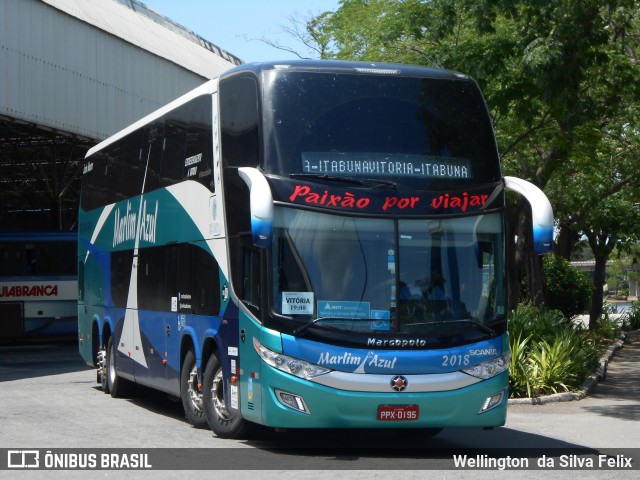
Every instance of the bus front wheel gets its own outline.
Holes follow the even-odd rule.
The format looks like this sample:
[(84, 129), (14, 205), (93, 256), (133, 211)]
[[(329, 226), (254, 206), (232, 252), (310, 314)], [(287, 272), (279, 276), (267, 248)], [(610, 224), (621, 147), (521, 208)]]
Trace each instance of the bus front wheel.
[(249, 427), (248, 422), (238, 415), (233, 413), (227, 409), (224, 394), (224, 380), (222, 368), (216, 353), (212, 354), (207, 363), (204, 375), (203, 392), (204, 405), (207, 422), (212, 431), (220, 438), (237, 438), (247, 434)]

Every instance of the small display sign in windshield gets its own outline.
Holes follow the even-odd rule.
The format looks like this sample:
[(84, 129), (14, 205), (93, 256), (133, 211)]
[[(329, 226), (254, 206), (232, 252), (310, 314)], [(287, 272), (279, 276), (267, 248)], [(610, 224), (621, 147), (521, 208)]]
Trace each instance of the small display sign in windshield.
[(420, 155), (372, 153), (314, 152), (302, 152), (302, 173), (325, 175), (407, 177), (457, 179), (467, 180), (472, 178), (472, 170), (468, 160), (443, 156), (431, 158)]
[(357, 319), (364, 318), (370, 318), (370, 302), (344, 301), (336, 301), (318, 300), (318, 317), (333, 317), (349, 319), (353, 318)]

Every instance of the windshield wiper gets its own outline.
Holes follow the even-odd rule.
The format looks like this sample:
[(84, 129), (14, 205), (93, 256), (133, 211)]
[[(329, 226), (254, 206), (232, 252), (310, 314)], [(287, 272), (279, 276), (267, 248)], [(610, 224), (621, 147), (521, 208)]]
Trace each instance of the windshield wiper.
[(397, 183), (392, 181), (375, 179), (371, 179), (371, 188), (378, 189), (380, 189), (397, 190)]
[(358, 318), (351, 318), (329, 317), (319, 317), (308, 322), (294, 329), (292, 332), (293, 335), (298, 335), (302, 333), (312, 326), (321, 321), (365, 321), (369, 322), (378, 320), (380, 319)]
[(358, 178), (338, 176), (325, 174), (303, 173), (291, 173), (288, 177), (297, 178), (307, 178), (334, 181), (364, 186), (369, 186), (374, 189), (382, 189), (397, 190), (397, 183), (392, 181), (372, 178), (364, 178), (360, 179)]
[(297, 178), (307, 178), (324, 180), (335, 181), (357, 185), (365, 185), (361, 180), (350, 177), (335, 176), (324, 174), (302, 173), (291, 173), (288, 177)]
[(476, 327), (483, 332), (493, 337), (497, 336), (497, 332), (493, 329), (473, 319), (461, 319), (457, 320), (451, 320), (433, 321), (414, 324), (407, 324), (410, 325), (446, 325), (464, 323), (470, 324)]

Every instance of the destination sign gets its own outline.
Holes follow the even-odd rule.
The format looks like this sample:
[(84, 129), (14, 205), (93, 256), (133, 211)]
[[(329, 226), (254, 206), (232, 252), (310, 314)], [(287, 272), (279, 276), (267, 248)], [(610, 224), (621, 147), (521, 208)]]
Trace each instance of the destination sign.
[(303, 173), (323, 175), (348, 176), (376, 176), (456, 179), (472, 179), (472, 173), (470, 161), (457, 158), (435, 157), (431, 158), (420, 155), (368, 153), (316, 152), (302, 152), (302, 169)]

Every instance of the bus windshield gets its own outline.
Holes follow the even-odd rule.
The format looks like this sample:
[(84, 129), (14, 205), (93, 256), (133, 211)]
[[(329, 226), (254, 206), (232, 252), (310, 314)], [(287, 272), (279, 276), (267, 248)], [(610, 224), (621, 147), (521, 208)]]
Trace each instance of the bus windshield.
[(278, 175), (320, 175), (354, 177), (383, 178), (411, 188), (433, 190), (497, 182), (501, 177), (497, 152), (490, 121), (484, 101), (476, 84), (466, 78), (457, 80), (389, 75), (363, 75), (355, 73), (327, 73), (271, 70), (266, 73), (264, 104), (265, 172)]
[(313, 320), (316, 327), (364, 332), (425, 334), (458, 329), (467, 321), (485, 327), (504, 318), (503, 251), (503, 229), (501, 213), (445, 219), (388, 219), (347, 217), (285, 207), (276, 207), (272, 255), (271, 308), (276, 317), (285, 317), (297, 323), (305, 324)]

